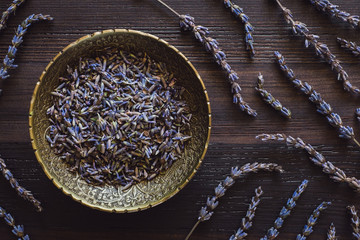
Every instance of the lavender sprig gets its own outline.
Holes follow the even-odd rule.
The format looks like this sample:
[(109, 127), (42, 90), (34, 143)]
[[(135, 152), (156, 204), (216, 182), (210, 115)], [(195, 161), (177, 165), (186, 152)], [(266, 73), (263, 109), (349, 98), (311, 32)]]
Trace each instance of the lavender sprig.
[(273, 96), (271, 93), (264, 89), (264, 79), (262, 74), (260, 72), (259, 74), (257, 83), (257, 87), (255, 87), (256, 91), (258, 91), (260, 94), (263, 100), (271, 106), (276, 110), (280, 112), (282, 116), (287, 117), (285, 118), (291, 119), (291, 111), (283, 106), (280, 101), (273, 97)]
[(313, 232), (313, 228), (314, 226), (317, 222), (321, 212), (325, 210), (330, 204), (331, 206), (331, 202), (322, 202), (313, 212), (307, 221), (307, 223), (304, 227), (302, 231), (302, 234), (298, 234), (296, 240), (304, 240)]
[(344, 39), (340, 38), (337, 38), (338, 43), (342, 46), (341, 47), (349, 50), (354, 54), (352, 55), (359, 56), (360, 56), (360, 46), (359, 46), (354, 42), (348, 41)]
[(334, 18), (340, 19), (342, 21), (346, 22), (355, 28), (356, 27), (360, 27), (360, 20), (359, 16), (355, 15), (351, 15), (351, 14), (346, 12), (339, 9), (338, 8), (339, 6), (332, 4), (330, 1), (326, 0), (310, 0), (310, 1), (318, 10), (323, 12), (329, 15)]
[(275, 0), (281, 8), (283, 12), (286, 21), (291, 24), (293, 33), (303, 36), (305, 39), (305, 47), (313, 46), (317, 55), (327, 62), (331, 67), (338, 75), (338, 80), (342, 82), (344, 90), (352, 93), (356, 95), (360, 95), (360, 89), (352, 85), (348, 79), (348, 75), (334, 54), (333, 55), (327, 45), (319, 41), (320, 37), (318, 35), (310, 34), (309, 31), (304, 23), (294, 20), (291, 11), (282, 5), (279, 0)]
[(352, 216), (351, 220), (352, 224), (353, 232), (353, 237), (357, 239), (358, 240), (360, 240), (360, 220), (357, 214), (357, 212), (355, 206), (348, 206), (347, 208), (349, 209)]
[(308, 184), (308, 180), (304, 180), (298, 188), (296, 189), (291, 198), (288, 199), (286, 204), (281, 210), (278, 218), (274, 221), (274, 226), (269, 229), (266, 236), (260, 239), (263, 240), (272, 240), (276, 238), (279, 234), (279, 230), (283, 225), (284, 221), (291, 213), (292, 209), (294, 209), (296, 205), (296, 202), (299, 198), (306, 188)]
[[(17, 49), (23, 41), (23, 38), (28, 29), (32, 23), (37, 22), (43, 20), (53, 20), (53, 18), (48, 15), (36, 14), (32, 14), (23, 21), (18, 27), (12, 40), (12, 42), (8, 49), (8, 52), (3, 61), (3, 65), (1, 69), (0, 70), (0, 80), (3, 80), (9, 78), (10, 76), (8, 72), (11, 69), (17, 68), (18, 66), (14, 64), (15, 57), (17, 50)], [(0, 95), (1, 93), (1, 88), (0, 90)]]
[(333, 223), (331, 223), (327, 236), (327, 240), (337, 240), (338, 238), (336, 236), (336, 231), (335, 227)]
[(225, 192), (234, 184), (237, 179), (246, 174), (251, 173), (256, 173), (261, 170), (264, 171), (272, 172), (274, 171), (282, 173), (283, 171), (282, 167), (277, 164), (271, 163), (258, 163), (256, 162), (252, 164), (248, 163), (239, 168), (240, 167), (232, 167), (230, 176), (227, 176), (215, 189), (215, 196), (209, 197), (207, 199), (206, 206), (202, 207), (199, 213), (198, 220), (193, 227), (190, 232), (187, 236), (185, 240), (188, 240), (196, 228), (200, 223), (208, 220), (213, 216), (214, 210), (219, 204), (218, 200), (225, 195)]
[(14, 0), (8, 8), (7, 10), (2, 13), (2, 16), (0, 20), (0, 31), (6, 28), (6, 23), (10, 15), (15, 12), (20, 5), (26, 1), (24, 0)]
[(8, 225), (13, 228), (12, 231), (13, 234), (19, 238), (19, 240), (30, 240), (29, 236), (24, 234), (24, 226), (22, 225), (16, 225), (14, 219), (9, 212), (8, 214), (1, 206), (0, 209), (0, 217), (3, 218)]
[(241, 227), (237, 230), (235, 234), (234, 234), (228, 239), (231, 240), (239, 240), (244, 239), (248, 234), (245, 232), (248, 231), (252, 226), (252, 221), (255, 216), (255, 212), (260, 202), (260, 198), (263, 194), (261, 187), (257, 187), (259, 188), (255, 189), (255, 195), (256, 196), (252, 197), (251, 202), (249, 205), (246, 215), (243, 219), (242, 217)]
[(254, 57), (255, 53), (254, 45), (253, 44), (254, 40), (252, 34), (252, 32), (255, 30), (249, 21), (249, 18), (244, 12), (242, 8), (235, 4), (230, 0), (223, 0), (225, 7), (230, 9), (233, 15), (237, 18), (241, 20), (244, 25), (245, 31), (245, 37), (246, 49), (250, 51), (250, 56), (253, 57)]
[(210, 32), (205, 26), (195, 25), (194, 18), (189, 15), (180, 15), (180, 27), (185, 31), (192, 31), (194, 34), (196, 39), (204, 45), (206, 50), (212, 54), (217, 64), (222, 67), (222, 69), (226, 72), (228, 80), (231, 86), (231, 91), (233, 94), (233, 103), (239, 106), (241, 110), (245, 112), (251, 116), (257, 116), (256, 111), (251, 108), (248, 103), (244, 101), (240, 93), (241, 89), (240, 85), (235, 81), (239, 80), (238, 74), (233, 70), (226, 60), (226, 54), (221, 50), (217, 41), (209, 36)]
[(287, 136), (284, 134), (263, 134), (256, 136), (256, 138), (265, 141), (273, 141), (286, 142), (287, 146), (291, 146), (305, 150), (309, 155), (312, 162), (316, 165), (322, 168), (322, 171), (330, 176), (330, 178), (337, 182), (342, 182), (346, 183), (360, 193), (360, 181), (354, 177), (348, 177), (344, 171), (339, 168), (334, 166), (330, 161), (327, 161), (323, 155), (315, 150), (311, 145), (306, 143), (300, 138), (296, 138), (296, 139), (291, 136)]
[(352, 127), (348, 126), (344, 126), (341, 118), (339, 114), (333, 112), (332, 107), (322, 98), (320, 94), (307, 83), (297, 79), (292, 69), (287, 66), (284, 57), (280, 53), (276, 51), (275, 54), (276, 59), (279, 65), (281, 70), (285, 73), (286, 76), (295, 86), (298, 89), (307, 96), (310, 101), (315, 104), (317, 108), (317, 112), (318, 112), (326, 117), (326, 119), (331, 126), (337, 129), (340, 138), (350, 139), (356, 143), (360, 147), (360, 143), (356, 140), (354, 132)]
[(5, 178), (8, 180), (12, 188), (15, 189), (15, 190), (19, 196), (33, 204), (37, 211), (40, 212), (42, 211), (41, 203), (34, 197), (32, 193), (21, 186), (20, 186), (18, 182), (13, 176), (13, 175), (7, 167), (4, 160), (1, 157), (0, 160), (0, 170)]

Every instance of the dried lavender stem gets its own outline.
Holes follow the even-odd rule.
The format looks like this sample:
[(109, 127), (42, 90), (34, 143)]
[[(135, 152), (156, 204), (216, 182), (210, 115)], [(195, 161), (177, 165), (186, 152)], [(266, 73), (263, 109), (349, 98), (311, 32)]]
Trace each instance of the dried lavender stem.
[(360, 121), (360, 108), (356, 108), (355, 113), (355, 115), (358, 121)]
[(6, 23), (10, 15), (15, 12), (20, 5), (26, 1), (24, 0), (14, 0), (11, 4), (6, 11), (4, 11), (0, 20), (0, 31), (6, 28)]
[(360, 46), (359, 46), (354, 42), (348, 41), (344, 39), (338, 37), (337, 39), (338, 43), (342, 46), (340, 47), (347, 49), (351, 51), (353, 55), (358, 56), (360, 56)]
[(349, 209), (352, 216), (351, 221), (352, 223), (353, 233), (352, 233), (354, 238), (357, 238), (355, 239), (360, 240), (360, 220), (357, 214), (357, 210), (356, 210), (355, 206), (348, 206), (347, 208)]
[(313, 228), (316, 224), (320, 215), (320, 213), (326, 209), (330, 204), (331, 206), (331, 202), (322, 202), (313, 212), (307, 221), (307, 223), (304, 227), (302, 231), (302, 234), (298, 234), (296, 240), (304, 240), (313, 232)]
[(342, 82), (344, 90), (352, 93), (356, 95), (360, 95), (360, 89), (352, 85), (348, 79), (348, 75), (334, 54), (333, 55), (327, 45), (319, 41), (320, 37), (318, 35), (310, 34), (308, 29), (304, 23), (294, 20), (291, 11), (282, 5), (279, 0), (276, 1), (282, 10), (286, 21), (292, 26), (292, 30), (294, 34), (299, 34), (305, 38), (305, 47), (313, 46), (315, 50), (316, 55), (320, 56), (324, 60), (325, 60), (338, 75), (338, 80)]
[(15, 190), (19, 196), (33, 204), (37, 211), (40, 212), (42, 211), (41, 203), (34, 197), (32, 193), (21, 186), (20, 186), (18, 182), (13, 176), (13, 175), (7, 167), (4, 160), (1, 157), (0, 160), (0, 170), (5, 178), (8, 180), (12, 188), (15, 189)]
[(348, 126), (344, 126), (341, 118), (339, 114), (333, 112), (332, 107), (322, 98), (320, 94), (307, 83), (297, 79), (292, 69), (287, 66), (284, 58), (279, 52), (275, 52), (276, 59), (279, 65), (280, 69), (284, 72), (286, 76), (295, 86), (298, 89), (307, 96), (310, 101), (315, 104), (317, 108), (317, 112), (325, 116), (328, 123), (338, 131), (340, 138), (350, 139), (356, 143), (360, 147), (359, 142), (355, 139), (355, 135), (352, 127)]
[(244, 239), (248, 234), (245, 232), (248, 231), (252, 226), (252, 221), (255, 216), (255, 212), (260, 202), (260, 198), (263, 194), (263, 192), (261, 186), (256, 189), (255, 190), (255, 195), (256, 196), (252, 197), (251, 202), (249, 205), (246, 215), (243, 219), (242, 217), (241, 227), (237, 230), (235, 234), (230, 237), (229, 240), (239, 240)]
[(353, 27), (360, 27), (360, 20), (359, 16), (355, 15), (351, 15), (351, 14), (346, 12), (339, 9), (337, 5), (332, 4), (330, 1), (326, 0), (309, 0), (318, 10), (323, 12), (331, 16), (331, 17), (339, 19), (349, 24)]
[(327, 240), (337, 240), (336, 234), (336, 230), (334, 225), (335, 224), (331, 223), (327, 236)]
[(230, 0), (223, 0), (223, 2), (226, 8), (230, 8), (230, 10), (235, 17), (241, 20), (244, 25), (245, 31), (245, 37), (246, 49), (249, 50), (251, 58), (252, 57), (254, 57), (255, 53), (254, 45), (253, 44), (254, 40), (252, 34), (252, 32), (255, 30), (249, 21), (249, 18), (244, 12), (242, 8), (235, 4)]
[(268, 230), (267, 235), (260, 239), (263, 240), (272, 240), (276, 238), (279, 234), (279, 230), (283, 225), (284, 221), (291, 213), (292, 209), (294, 209), (296, 205), (296, 202), (299, 198), (306, 188), (308, 184), (308, 180), (304, 180), (298, 188), (296, 189), (291, 198), (288, 199), (286, 204), (282, 209), (280, 212), (279, 217), (275, 220), (274, 225), (273, 227)]
[(194, 18), (189, 15), (180, 15), (173, 9), (161, 0), (156, 0), (162, 4), (180, 18), (180, 28), (184, 31), (192, 31), (194, 34), (196, 39), (204, 45), (205, 49), (213, 55), (214, 59), (219, 66), (226, 72), (227, 79), (231, 86), (231, 91), (233, 95), (233, 103), (239, 106), (240, 109), (245, 112), (249, 115), (255, 117), (257, 116), (257, 112), (250, 107), (248, 103), (244, 101), (240, 93), (241, 91), (241, 87), (237, 82), (239, 79), (238, 75), (231, 67), (226, 60), (226, 54), (221, 50), (217, 41), (209, 36), (210, 32), (206, 27), (195, 24)]
[[(16, 31), (15, 35), (12, 40), (12, 42), (8, 49), (8, 52), (5, 57), (3, 61), (3, 65), (1, 69), (0, 70), (0, 80), (2, 80), (6, 79), (11, 76), (7, 73), (11, 69), (17, 68), (18, 66), (14, 64), (15, 57), (17, 50), (17, 49), (23, 41), (23, 38), (28, 29), (31, 25), (32, 23), (37, 22), (43, 20), (53, 20), (53, 18), (48, 15), (37, 14), (33, 14), (26, 18), (18, 27)], [(0, 88), (0, 95), (2, 90)]]
[(15, 225), (15, 221), (11, 214), (6, 212), (6, 210), (1, 207), (0, 208), (0, 217), (3, 218), (8, 225), (13, 228), (12, 231), (13, 234), (18, 237), (19, 240), (30, 240), (29, 236), (24, 234), (24, 226), (22, 225)]
[(255, 89), (261, 96), (263, 100), (276, 110), (281, 113), (281, 115), (289, 119), (291, 119), (291, 111), (283, 106), (280, 101), (273, 97), (273, 96), (271, 93), (264, 89), (264, 79), (261, 73), (259, 73), (257, 84), (257, 88), (256, 86)]
[(202, 207), (199, 214), (198, 220), (190, 232), (187, 236), (185, 240), (188, 240), (200, 222), (203, 222), (209, 220), (213, 214), (214, 209), (218, 206), (219, 202), (217, 201), (226, 194), (224, 193), (234, 184), (237, 179), (246, 174), (251, 173), (256, 173), (261, 170), (264, 171), (272, 172), (274, 171), (282, 173), (283, 171), (282, 167), (277, 164), (271, 163), (258, 163), (256, 162), (252, 164), (248, 163), (239, 168), (240, 167), (232, 167), (230, 176), (227, 176), (215, 189), (215, 196), (207, 198), (206, 206)]
[(354, 177), (348, 177), (344, 171), (339, 168), (334, 166), (331, 162), (326, 160), (324, 156), (319, 152), (316, 151), (311, 145), (306, 143), (300, 138), (296, 138), (296, 139), (291, 136), (287, 136), (284, 134), (263, 134), (256, 136), (256, 138), (265, 141), (274, 141), (285, 142), (289, 146), (291, 146), (305, 150), (309, 155), (312, 162), (316, 165), (322, 168), (322, 171), (330, 176), (330, 178), (337, 182), (342, 182), (347, 183), (350, 187), (354, 188), (358, 192), (360, 192), (360, 181)]

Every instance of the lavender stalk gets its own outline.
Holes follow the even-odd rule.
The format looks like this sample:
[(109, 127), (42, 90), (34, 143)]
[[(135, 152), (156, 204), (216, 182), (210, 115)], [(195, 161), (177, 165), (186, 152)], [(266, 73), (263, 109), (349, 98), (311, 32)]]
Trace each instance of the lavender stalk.
[(253, 44), (254, 40), (252, 34), (252, 32), (255, 30), (249, 21), (249, 18), (244, 12), (242, 8), (235, 4), (230, 0), (223, 0), (224, 4), (226, 8), (230, 8), (231, 13), (237, 18), (241, 20), (244, 25), (245, 31), (245, 37), (246, 49), (249, 50), (251, 58), (252, 57), (254, 57), (255, 53), (254, 45)]
[(181, 15), (161, 0), (156, 0), (161, 4), (166, 7), (172, 12), (179, 17), (180, 21), (180, 28), (184, 31), (190, 31), (194, 33), (196, 39), (204, 45), (205, 49), (213, 55), (214, 59), (219, 66), (226, 72), (227, 79), (231, 86), (231, 91), (233, 95), (233, 103), (237, 105), (241, 110), (245, 112), (249, 115), (255, 117), (257, 116), (257, 112), (250, 107), (248, 103), (244, 101), (240, 93), (241, 91), (241, 87), (237, 82), (239, 79), (238, 75), (231, 67), (226, 60), (226, 54), (221, 50), (217, 41), (209, 36), (210, 32), (206, 27), (195, 24), (194, 18), (189, 15)]
[(289, 216), (290, 216), (292, 209), (294, 209), (296, 205), (296, 202), (299, 198), (306, 188), (308, 184), (308, 180), (304, 180), (298, 188), (296, 189), (291, 198), (288, 199), (286, 204), (282, 209), (280, 212), (279, 217), (275, 220), (274, 225), (274, 226), (269, 229), (266, 235), (262, 238), (259, 240), (272, 240), (276, 238), (279, 234), (279, 230), (283, 225), (285, 219)]
[(339, 6), (332, 4), (330, 1), (326, 0), (310, 0), (310, 1), (318, 10), (323, 12), (329, 15), (334, 18), (336, 18), (351, 25), (352, 27), (357, 28), (355, 27), (360, 27), (360, 20), (359, 16), (355, 15), (351, 15), (351, 14), (341, 10), (338, 8)]
[(280, 101), (273, 97), (273, 96), (271, 93), (264, 89), (264, 79), (261, 73), (259, 73), (257, 84), (257, 88), (256, 86), (255, 89), (261, 96), (263, 100), (276, 110), (281, 113), (281, 115), (289, 119), (291, 119), (291, 111), (283, 106)]
[(331, 223), (327, 236), (327, 240), (337, 240), (338, 238), (336, 236), (336, 231), (335, 227), (333, 223)]
[[(18, 27), (16, 31), (15, 35), (12, 40), (12, 42), (8, 49), (8, 52), (5, 57), (3, 61), (3, 65), (1, 69), (0, 70), (0, 80), (3, 80), (9, 78), (10, 76), (8, 72), (11, 69), (17, 68), (18, 66), (14, 64), (15, 56), (18, 48), (23, 41), (23, 38), (31, 24), (42, 20), (53, 20), (53, 18), (48, 15), (36, 14), (32, 14), (34, 15), (31, 15), (22, 22)], [(2, 90), (0, 88), (0, 95)]]
[(356, 108), (355, 113), (355, 115), (358, 121), (360, 121), (360, 108)]
[(347, 208), (349, 209), (352, 216), (351, 220), (352, 224), (353, 232), (353, 237), (357, 239), (358, 240), (360, 240), (360, 221), (358, 216), (357, 213), (355, 206), (348, 206)]
[(316, 224), (320, 215), (320, 213), (326, 209), (330, 204), (331, 206), (331, 202), (322, 202), (313, 212), (307, 221), (307, 223), (304, 227), (302, 231), (302, 234), (298, 234), (296, 240), (304, 240), (313, 232), (313, 228)]
[(340, 47), (347, 49), (351, 51), (353, 55), (358, 56), (360, 56), (360, 46), (359, 46), (354, 42), (348, 41), (344, 39), (340, 38), (337, 38), (338, 43), (342, 46)]
[(251, 202), (248, 209), (245, 217), (243, 219), (242, 217), (241, 227), (237, 230), (235, 234), (230, 237), (229, 240), (238, 240), (245, 239), (245, 238), (248, 234), (245, 232), (248, 231), (252, 226), (252, 221), (255, 216), (255, 212), (260, 202), (260, 197), (262, 196), (263, 192), (260, 186), (255, 191), (255, 195), (256, 196), (252, 197)]
[(18, 237), (19, 240), (30, 240), (29, 236), (24, 234), (24, 226), (22, 225), (16, 225), (14, 219), (9, 212), (8, 214), (1, 206), (0, 209), (0, 217), (3, 218), (8, 225), (13, 228), (12, 231), (13, 234)]
[(338, 80), (342, 82), (344, 90), (352, 93), (356, 95), (360, 95), (360, 89), (352, 85), (348, 79), (348, 75), (334, 54), (333, 55), (327, 45), (319, 41), (320, 37), (318, 35), (310, 34), (309, 31), (304, 23), (294, 20), (291, 11), (282, 5), (279, 0), (275, 0), (281, 8), (283, 12), (286, 21), (291, 24), (293, 33), (303, 36), (305, 39), (305, 47), (313, 46), (317, 55), (327, 62), (331, 67), (338, 75)]
[(20, 5), (26, 1), (24, 0), (14, 0), (8, 8), (7, 10), (2, 13), (2, 16), (0, 20), (0, 31), (6, 28), (6, 23), (10, 15), (15, 12)]
[(208, 220), (213, 216), (214, 210), (219, 204), (218, 200), (225, 195), (226, 191), (234, 184), (237, 179), (246, 174), (251, 173), (256, 173), (261, 170), (263, 171), (274, 172), (274, 171), (282, 173), (283, 171), (282, 167), (277, 164), (271, 163), (258, 163), (256, 162), (252, 164), (248, 163), (239, 168), (240, 167), (232, 167), (230, 176), (227, 176), (215, 189), (215, 196), (209, 197), (208, 198), (205, 206), (201, 208), (199, 213), (198, 220), (193, 227), (190, 232), (187, 236), (185, 240), (188, 240), (196, 228), (200, 223)]
[(274, 141), (285, 142), (289, 146), (293, 146), (293, 147), (305, 150), (309, 155), (312, 162), (316, 165), (322, 168), (322, 171), (330, 176), (330, 178), (337, 182), (342, 182), (346, 183), (360, 193), (360, 181), (354, 177), (348, 177), (344, 171), (339, 168), (334, 166), (330, 161), (327, 161), (323, 155), (315, 150), (311, 145), (306, 143), (300, 138), (296, 138), (296, 139), (291, 136), (287, 136), (284, 134), (263, 134), (256, 136), (256, 138), (265, 141)]
[(41, 212), (42, 210), (41, 203), (34, 197), (32, 193), (21, 186), (20, 186), (18, 182), (13, 176), (13, 175), (7, 167), (4, 160), (1, 157), (0, 160), (0, 170), (5, 178), (8, 180), (12, 188), (15, 189), (15, 190), (19, 196), (33, 204), (37, 211)]
[(310, 101), (315, 104), (319, 113), (326, 117), (326, 119), (331, 126), (337, 129), (340, 138), (348, 139), (354, 141), (360, 148), (360, 143), (356, 140), (354, 132), (352, 127), (348, 126), (344, 126), (341, 118), (339, 114), (333, 112), (332, 108), (321, 96), (321, 95), (306, 82), (302, 82), (301, 80), (297, 79), (292, 69), (287, 66), (284, 58), (279, 52), (275, 52), (276, 59), (279, 65), (281, 70), (285, 73), (286, 76), (295, 86), (298, 89), (307, 96)]

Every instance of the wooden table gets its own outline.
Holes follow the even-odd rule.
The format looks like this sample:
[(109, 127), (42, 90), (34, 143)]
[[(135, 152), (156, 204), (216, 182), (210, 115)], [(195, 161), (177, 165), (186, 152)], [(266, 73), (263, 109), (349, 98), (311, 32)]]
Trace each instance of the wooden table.
[[(281, 144), (264, 144), (254, 139), (257, 134), (281, 132), (301, 137), (312, 144), (337, 166), (341, 167), (351, 176), (360, 176), (359, 148), (352, 143), (338, 138), (335, 130), (329, 126), (323, 116), (317, 113), (314, 106), (287, 81), (274, 62), (273, 51), (280, 50), (300, 79), (308, 81), (332, 106), (342, 117), (345, 124), (353, 126), (356, 134), (360, 135), (359, 123), (354, 119), (354, 110), (359, 104), (359, 99), (345, 92), (328, 65), (314, 55), (313, 49), (305, 49), (302, 38), (293, 36), (274, 1), (233, 1), (243, 7), (256, 29), (254, 36), (257, 54), (254, 60), (250, 60), (244, 46), (244, 28), (223, 6), (222, 1), (200, 0), (166, 1), (179, 12), (192, 14), (198, 24), (207, 26), (227, 54), (229, 62), (239, 74), (244, 98), (260, 113), (256, 119), (247, 116), (232, 104), (228, 86), (222, 72), (191, 34), (180, 32), (177, 18), (153, 0), (123, 0), (119, 1), (99, 0), (65, 1), (29, 0), (11, 17), (6, 30), (1, 33), (0, 42), (1, 57), (5, 54), (14, 32), (14, 28), (27, 16), (33, 13), (51, 14), (55, 19), (52, 23), (40, 23), (31, 27), (15, 61), (20, 66), (3, 85), (4, 92), (0, 102), (0, 153), (22, 185), (32, 190), (35, 196), (42, 201), (45, 211), (37, 214), (30, 205), (19, 197), (2, 177), (0, 181), (0, 205), (12, 213), (18, 224), (23, 224), (31, 239), (183, 239), (196, 220), (198, 211), (205, 203), (207, 196), (213, 194), (213, 189), (230, 171), (231, 166), (257, 161), (280, 163), (287, 172), (281, 175), (262, 173), (241, 179), (224, 197), (211, 220), (200, 225), (191, 239), (228, 239), (239, 226), (255, 188), (260, 184), (265, 192), (248, 239), (259, 239), (273, 223), (283, 205), (304, 178), (311, 182), (291, 215), (286, 221), (278, 239), (295, 239), (315, 207), (323, 201), (332, 201), (331, 207), (323, 214), (310, 239), (324, 239), (329, 225), (333, 221), (341, 239), (352, 239), (349, 215), (345, 206), (353, 204), (359, 207), (358, 195), (346, 185), (332, 182), (319, 168), (313, 165), (303, 151), (290, 149)], [(213, 122), (210, 146), (200, 170), (186, 188), (168, 201), (152, 209), (132, 214), (109, 214), (90, 209), (75, 202), (66, 196), (49, 181), (38, 164), (30, 144), (28, 129), (28, 108), (34, 86), (47, 64), (62, 48), (84, 35), (100, 30), (114, 28), (131, 28), (156, 35), (174, 45), (187, 56), (197, 69), (205, 82), (211, 102)], [(307, 0), (294, 1), (284, 0), (284, 4), (292, 10), (295, 18), (307, 23), (311, 32), (318, 34), (342, 62), (355, 85), (359, 85), (360, 59), (341, 49), (335, 41), (338, 36), (360, 43), (360, 31), (351, 28), (318, 12)], [(287, 121), (262, 101), (254, 89), (258, 72), (262, 72), (265, 78), (265, 87), (293, 111), (293, 120)], [(333, 1), (343, 9), (355, 14), (360, 14), (359, 0)], [(7, 225), (0, 220), (0, 240), (15, 239)], [(6, 9), (11, 0), (1, 0), (0, 10)]]

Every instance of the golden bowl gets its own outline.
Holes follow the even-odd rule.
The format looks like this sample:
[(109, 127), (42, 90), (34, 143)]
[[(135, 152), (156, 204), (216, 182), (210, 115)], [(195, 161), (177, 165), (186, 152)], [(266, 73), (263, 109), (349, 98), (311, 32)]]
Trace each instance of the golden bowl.
[[(114, 30), (107, 30), (84, 36), (61, 51), (48, 65), (37, 83), (31, 100), (29, 121), (31, 142), (37, 159), (41, 165), (45, 173), (52, 182), (67, 195), (71, 196), (76, 201), (95, 209), (111, 212), (133, 212), (143, 210), (162, 203), (173, 196), (187, 184), (194, 175), (201, 163), (208, 147), (211, 125), (210, 105), (206, 89), (198, 73), (186, 57), (177, 49), (155, 36), (138, 31), (119, 29)], [(100, 52), (109, 46), (117, 47), (130, 52), (145, 52), (154, 60), (165, 63), (170, 71), (178, 79), (177, 84), (186, 88), (185, 98), (188, 103), (193, 114), (191, 122), (191, 131), (192, 139), (187, 144), (182, 158), (178, 160), (166, 171), (150, 181), (144, 181), (124, 190), (120, 187), (116, 187), (109, 185), (99, 187), (87, 183), (77, 174), (68, 171), (68, 166), (53, 152), (45, 138), (45, 133), (50, 124), (45, 111), (52, 105), (50, 92), (54, 90), (59, 83), (59, 77), (65, 75), (67, 66), (75, 66), (78, 62), (80, 57), (90, 57), (96, 52)]]

